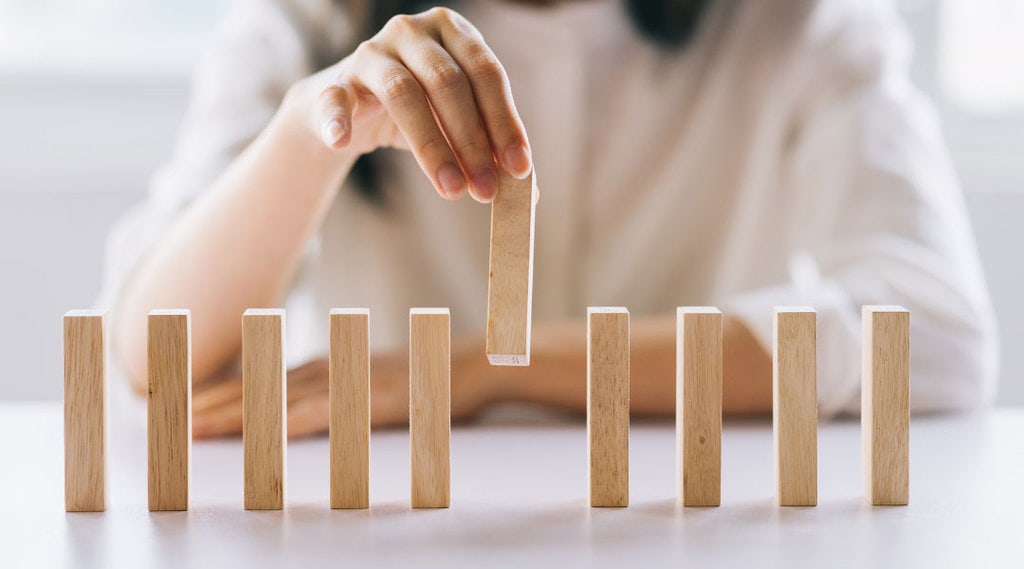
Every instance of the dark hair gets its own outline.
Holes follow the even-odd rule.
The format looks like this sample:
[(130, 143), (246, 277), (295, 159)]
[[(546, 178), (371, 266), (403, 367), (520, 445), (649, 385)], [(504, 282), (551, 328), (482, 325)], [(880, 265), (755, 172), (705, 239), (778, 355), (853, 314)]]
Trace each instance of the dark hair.
[[(639, 33), (653, 43), (667, 50), (677, 50), (685, 46), (697, 32), (702, 15), (712, 0), (622, 0), (626, 11)], [(337, 0), (347, 6), (352, 17), (359, 23), (360, 35), (358, 42), (374, 36), (394, 15), (419, 12), (435, 5), (452, 3), (421, 0)], [(384, 196), (381, 188), (379, 160), (371, 153), (357, 159), (351, 174), (357, 192), (372, 203), (383, 204)]]

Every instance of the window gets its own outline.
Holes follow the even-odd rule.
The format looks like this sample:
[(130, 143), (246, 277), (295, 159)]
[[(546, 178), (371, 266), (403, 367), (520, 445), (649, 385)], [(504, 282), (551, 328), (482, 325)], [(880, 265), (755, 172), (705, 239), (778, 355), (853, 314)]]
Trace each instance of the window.
[(0, 74), (61, 75), (145, 75), (188, 74), (205, 41), (229, 4), (229, 0), (0, 0)]
[(939, 21), (939, 74), (940, 84), (951, 100), (967, 109), (982, 113), (995, 113), (1024, 109), (1024, 0), (942, 0)]
[(1020, 149), (1024, 147), (1024, 6), (1024, 0), (901, 0), (899, 4), (915, 43), (914, 80), (933, 100), (942, 120), (946, 138), (966, 193), (1002, 193), (1019, 194), (1024, 192), (1024, 161), (1020, 160)]

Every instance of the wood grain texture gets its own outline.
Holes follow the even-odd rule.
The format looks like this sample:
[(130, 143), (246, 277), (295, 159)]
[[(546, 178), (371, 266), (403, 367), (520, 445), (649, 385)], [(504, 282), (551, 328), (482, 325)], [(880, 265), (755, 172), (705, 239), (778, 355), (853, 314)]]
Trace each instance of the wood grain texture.
[(333, 309), (330, 314), (329, 391), (330, 508), (341, 509), (369, 507), (370, 368), (369, 333), (369, 311), (365, 309)]
[(590, 487), (589, 499), (591, 507), (626, 507), (629, 503), (630, 324), (628, 310), (620, 307), (591, 307), (587, 313), (587, 393), (588, 470)]
[(147, 404), (148, 426), (148, 502), (150, 511), (187, 510), (189, 505), (189, 488), (191, 469), (191, 351), (190, 312), (186, 310), (152, 310), (148, 316), (148, 399)]
[(106, 386), (106, 356), (103, 313), (89, 310), (72, 310), (63, 316), (64, 358), (64, 428), (65, 462), (65, 506), (67, 512), (96, 512), (105, 510)]
[(410, 428), (411, 462), (411, 504), (413, 508), (445, 508), (450, 506), (450, 316), (448, 308), (415, 308), (410, 311)]
[(817, 357), (816, 313), (812, 307), (776, 308), (773, 321), (773, 435), (778, 504), (782, 506), (816, 506), (817, 500)]
[(492, 203), (486, 341), (486, 354), (491, 365), (528, 366), (530, 360), (534, 233), (536, 199), (537, 195), (534, 173), (519, 181), (502, 171), (499, 175), (499, 189)]
[(677, 312), (677, 387), (676, 417), (678, 446), (677, 472), (683, 506), (720, 506), (721, 476), (722, 363), (722, 314), (718, 309), (711, 307), (678, 307)]
[(274, 510), (283, 508), (285, 497), (287, 426), (287, 400), (285, 342), (285, 311), (281, 309), (249, 309), (242, 315), (243, 441), (244, 487), (244, 508), (248, 510)]
[(862, 455), (866, 497), (873, 505), (907, 505), (909, 501), (909, 393), (910, 371), (910, 312), (899, 306), (863, 306), (862, 311)]

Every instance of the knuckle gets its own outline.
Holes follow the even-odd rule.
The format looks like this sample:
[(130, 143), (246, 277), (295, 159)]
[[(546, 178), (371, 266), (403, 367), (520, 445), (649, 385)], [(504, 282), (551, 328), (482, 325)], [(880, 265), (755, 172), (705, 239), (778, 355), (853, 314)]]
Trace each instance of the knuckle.
[(454, 145), (458, 148), (459, 155), (468, 161), (476, 163), (490, 163), (493, 159), (492, 154), (492, 150), (488, 141), (482, 137), (474, 136), (463, 140), (461, 140)]
[(321, 106), (329, 106), (337, 104), (342, 95), (342, 91), (341, 88), (335, 85), (330, 85), (322, 90), (319, 94), (318, 99)]
[(390, 71), (385, 73), (382, 82), (384, 96), (390, 101), (396, 102), (407, 100), (418, 92), (419, 86), (413, 77), (404, 71)]
[(426, 83), (432, 88), (438, 90), (450, 90), (466, 84), (465, 74), (462, 69), (456, 65), (449, 63), (439, 63), (428, 66)]
[(447, 147), (447, 143), (443, 138), (436, 136), (430, 136), (416, 146), (417, 153), (422, 156), (428, 156), (441, 155)]
[(456, 11), (444, 6), (435, 6), (426, 12), (425, 15), (435, 22), (440, 22), (450, 24), (455, 24), (461, 17)]
[(414, 17), (407, 14), (399, 14), (390, 18), (384, 27), (384, 30), (401, 34), (403, 33), (407, 33), (415, 29), (416, 25)]
[(503, 65), (492, 55), (485, 50), (479, 47), (473, 49), (467, 57), (468, 62), (467, 66), (473, 75), (483, 80), (496, 83), (500, 83), (504, 82), (505, 72)]
[(371, 55), (378, 55), (384, 52), (384, 48), (380, 40), (375, 38), (371, 38), (359, 43), (352, 55), (357, 58), (364, 58)]

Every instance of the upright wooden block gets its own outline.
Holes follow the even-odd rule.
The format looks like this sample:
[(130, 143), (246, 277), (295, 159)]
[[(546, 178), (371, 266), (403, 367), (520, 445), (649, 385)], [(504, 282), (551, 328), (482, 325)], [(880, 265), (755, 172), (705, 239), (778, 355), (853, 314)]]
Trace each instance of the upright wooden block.
[(370, 370), (369, 331), (369, 311), (365, 309), (333, 309), (330, 314), (329, 385), (329, 433), (331, 481), (330, 486), (330, 508), (369, 508)]
[(620, 307), (590, 307), (588, 311), (587, 327), (588, 455), (588, 470), (590, 485), (590, 506), (595, 507), (627, 507), (629, 502), (629, 461), (630, 331), (628, 310)]
[(448, 308), (412, 308), (410, 312), (410, 426), (411, 452), (411, 504), (413, 508), (445, 508), (450, 506), (450, 316)]
[(88, 512), (105, 511), (106, 382), (103, 313), (89, 310), (72, 310), (65, 314), (63, 320), (64, 348), (64, 432), (65, 454), (65, 506), (67, 512)]
[(244, 471), (244, 508), (248, 510), (271, 510), (283, 508), (286, 471), (287, 417), (287, 402), (285, 340), (285, 311), (281, 309), (247, 309), (242, 318), (243, 439)]
[(678, 307), (677, 312), (677, 386), (676, 417), (678, 453), (677, 468), (683, 506), (720, 506), (721, 470), (722, 363), (722, 313), (715, 307)]
[(863, 306), (862, 311), (862, 454), (866, 496), (873, 505), (907, 505), (909, 501), (909, 393), (910, 371), (910, 314), (906, 309), (896, 306)]
[(776, 308), (773, 321), (773, 432), (778, 504), (782, 506), (815, 506), (817, 501), (817, 425), (816, 312), (810, 307)]
[(491, 365), (528, 366), (530, 359), (534, 235), (536, 197), (538, 196), (533, 172), (525, 180), (516, 180), (503, 171), (499, 176), (499, 189), (492, 204), (488, 293), (488, 315), (486, 335), (486, 354)]
[(152, 310), (148, 316), (148, 477), (149, 511), (176, 510), (187, 510), (189, 503), (191, 432), (191, 353), (190, 312), (186, 310)]

